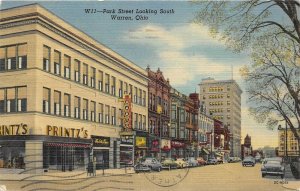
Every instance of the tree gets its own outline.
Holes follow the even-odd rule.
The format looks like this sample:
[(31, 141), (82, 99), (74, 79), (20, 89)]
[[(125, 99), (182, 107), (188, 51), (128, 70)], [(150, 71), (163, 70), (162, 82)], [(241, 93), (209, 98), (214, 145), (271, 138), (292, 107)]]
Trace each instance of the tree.
[(241, 70), (242, 75), (246, 81), (247, 87), (246, 91), (249, 95), (250, 109), (251, 112), (259, 122), (266, 122), (269, 128), (272, 128), (278, 125), (281, 121), (286, 121), (286, 122), (297, 139), (299, 144), (299, 155), (300, 153), (300, 75), (299, 48), (292, 40), (278, 39), (270, 43), (266, 40), (258, 42), (257, 49), (251, 55), (253, 63), (248, 66), (244, 66)]
[(241, 70), (246, 82), (250, 102), (254, 104), (251, 108), (251, 112), (259, 122), (266, 122), (269, 127), (274, 127), (281, 121), (286, 121), (300, 144), (300, 136), (295, 129), (300, 130), (300, 87), (299, 83), (300, 75), (300, 24), (298, 16), (299, 12), (300, 4), (298, 0), (250, 0), (241, 2), (221, 1), (198, 2), (202, 8), (195, 16), (195, 22), (209, 26), (212, 35), (218, 37), (226, 43), (227, 47), (238, 52), (245, 51), (251, 54), (252, 62), (249, 66), (245, 66)]
[(244, 1), (240, 2), (232, 1), (201, 1), (196, 3), (201, 4), (202, 8), (196, 15), (194, 21), (205, 25), (209, 26), (211, 33), (215, 35), (219, 34), (222, 40), (226, 42), (227, 46), (236, 51), (241, 51), (250, 46), (254, 41), (280, 35), (292, 39), (300, 45), (300, 22), (298, 17), (300, 5), (299, 0), (251, 0), (249, 1)]

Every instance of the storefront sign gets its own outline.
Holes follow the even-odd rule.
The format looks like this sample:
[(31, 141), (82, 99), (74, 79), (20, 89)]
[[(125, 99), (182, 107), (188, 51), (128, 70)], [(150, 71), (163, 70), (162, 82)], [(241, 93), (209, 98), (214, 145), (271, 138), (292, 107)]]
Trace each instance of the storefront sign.
[(133, 145), (133, 136), (122, 136), (120, 137), (121, 139), (121, 143), (119, 144), (132, 145)]
[(88, 138), (88, 131), (83, 128), (78, 129), (72, 128), (59, 127), (55, 126), (47, 125), (47, 135), (54, 136), (66, 137), (79, 138)]
[(27, 124), (26, 124), (21, 123), (21, 124), (5, 125), (0, 125), (0, 136), (9, 135), (27, 135), (29, 134), (29, 130)]
[(125, 95), (124, 97), (124, 101), (123, 114), (124, 112), (123, 121), (123, 125), (124, 131), (132, 131), (131, 118), (132, 118), (131, 115), (132, 115), (131, 108), (131, 97), (129, 95)]
[(91, 136), (91, 137), (93, 140), (93, 146), (96, 147), (110, 147), (110, 137), (95, 136)]
[(172, 148), (182, 148), (186, 145), (184, 143), (177, 141), (171, 141), (171, 144)]
[(146, 137), (140, 137), (136, 136), (136, 141), (135, 145), (138, 147), (146, 147)]
[(170, 140), (162, 139), (161, 142), (161, 148), (164, 150), (170, 150), (171, 146), (171, 144)]

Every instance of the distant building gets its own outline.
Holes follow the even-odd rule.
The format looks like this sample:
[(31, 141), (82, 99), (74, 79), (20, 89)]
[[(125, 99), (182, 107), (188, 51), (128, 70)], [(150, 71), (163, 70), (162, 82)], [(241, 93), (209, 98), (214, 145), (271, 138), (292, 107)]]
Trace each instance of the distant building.
[[(299, 156), (299, 147), (297, 139), (294, 135), (292, 131), (288, 128), (286, 133), (285, 129), (279, 129), (278, 132), (278, 140), (279, 145), (278, 152), (278, 156)], [(299, 135), (300, 134), (300, 130), (298, 130)], [(287, 151), (286, 149), (287, 147)]]
[(229, 80), (217, 81), (212, 78), (206, 78), (208, 79), (203, 79), (201, 83), (199, 84), (200, 88), (200, 99), (201, 103), (205, 106), (207, 113), (215, 119), (222, 121), (224, 125), (228, 127), (232, 135), (231, 140), (230, 148), (231, 152), (230, 155), (240, 157), (241, 155), (241, 97), (242, 91), (237, 83), (233, 80)]
[(247, 156), (253, 156), (253, 151), (251, 143), (251, 137), (247, 134), (245, 138), (244, 139), (244, 144), (241, 145), (241, 147), (242, 159)]
[(229, 158), (230, 152), (230, 132), (227, 126), (224, 126), (224, 125), (221, 121), (214, 119), (214, 147), (215, 153), (216, 155), (222, 157), (226, 162)]

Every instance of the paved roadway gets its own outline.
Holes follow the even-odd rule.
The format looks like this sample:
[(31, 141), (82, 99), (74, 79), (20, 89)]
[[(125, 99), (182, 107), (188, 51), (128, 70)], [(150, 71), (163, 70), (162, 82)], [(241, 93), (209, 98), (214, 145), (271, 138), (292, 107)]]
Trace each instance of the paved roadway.
[[(155, 191), (238, 191), (289, 191), (283, 187), (283, 184), (288, 184), (291, 180), (281, 180), (280, 177), (274, 177), (268, 176), (264, 178), (261, 177), (260, 168), (260, 164), (258, 164), (254, 167), (242, 167), (241, 163), (232, 163), (230, 164), (223, 164), (192, 168), (187, 171), (187, 169), (170, 170), (172, 171), (165, 170), (159, 173), (157, 172), (133, 174), (108, 176), (104, 176), (99, 175), (91, 178), (68, 180), (55, 180), (51, 181), (47, 180), (30, 180), (30, 179), (19, 181), (0, 181), (0, 185), (4, 183), (9, 191), (16, 191), (20, 190), (29, 191), (38, 191), (42, 190), (49, 191), (65, 191), (82, 190), (86, 191), (115, 190)], [(175, 184), (174, 186), (168, 187), (166, 186), (170, 184)]]

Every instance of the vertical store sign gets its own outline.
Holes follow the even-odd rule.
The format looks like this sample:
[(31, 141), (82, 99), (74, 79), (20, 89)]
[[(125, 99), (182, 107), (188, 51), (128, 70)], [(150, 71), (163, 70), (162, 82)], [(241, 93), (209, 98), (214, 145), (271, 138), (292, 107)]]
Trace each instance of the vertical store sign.
[(124, 98), (124, 103), (123, 101), (124, 105), (123, 112), (124, 113), (123, 120), (124, 131), (132, 131), (131, 116), (132, 116), (131, 107), (131, 97), (129, 95), (125, 95)]

